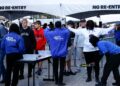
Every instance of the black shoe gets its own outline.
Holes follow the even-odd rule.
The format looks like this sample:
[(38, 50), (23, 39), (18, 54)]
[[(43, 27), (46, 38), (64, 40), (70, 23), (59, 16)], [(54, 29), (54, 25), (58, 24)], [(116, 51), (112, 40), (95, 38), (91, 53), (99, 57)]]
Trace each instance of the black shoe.
[(95, 80), (98, 84), (100, 82), (99, 78), (96, 78)]
[(36, 73), (37, 75), (41, 75), (42, 70), (40, 68)]
[(70, 74), (68, 75), (76, 75), (76, 73), (71, 71), (67, 72)]
[(28, 74), (29, 79), (31, 76), (32, 78), (32, 74)]
[(58, 85), (58, 82), (55, 82), (56, 85)]
[(20, 80), (24, 79), (24, 77), (25, 76), (21, 75), (19, 77)]
[(99, 82), (99, 83), (94, 86), (106, 86), (106, 84)]
[(117, 83), (115, 82), (113, 83), (111, 84), (113, 85), (117, 85)]
[(65, 86), (67, 84), (63, 83), (58, 83), (58, 86)]
[(93, 80), (91, 78), (87, 78), (86, 81), (87, 82), (91, 82)]
[(67, 76), (71, 75), (67, 72), (65, 70), (63, 74), (66, 76)]
[(3, 81), (0, 81), (0, 83), (5, 83), (5, 80), (1, 80)]
[(111, 84), (114, 86), (120, 86), (120, 84), (118, 84), (115, 82)]

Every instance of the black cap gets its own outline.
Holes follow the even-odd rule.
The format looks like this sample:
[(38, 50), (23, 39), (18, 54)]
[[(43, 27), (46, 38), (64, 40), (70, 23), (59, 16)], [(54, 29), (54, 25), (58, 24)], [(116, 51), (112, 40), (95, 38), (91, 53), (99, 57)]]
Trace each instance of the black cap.
[(74, 25), (74, 22), (70, 20), (70, 21), (67, 22), (68, 25)]

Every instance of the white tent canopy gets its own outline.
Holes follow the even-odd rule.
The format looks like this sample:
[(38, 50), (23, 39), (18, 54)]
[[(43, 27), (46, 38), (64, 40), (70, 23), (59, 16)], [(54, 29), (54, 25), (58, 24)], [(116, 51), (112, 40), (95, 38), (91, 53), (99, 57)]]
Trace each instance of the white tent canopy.
[[(38, 13), (44, 13), (53, 15), (58, 16), (68, 16), (66, 15), (71, 16), (77, 18), (85, 18), (87, 17), (100, 15), (107, 14), (113, 14), (120, 13), (120, 9), (119, 0), (16, 0), (18, 1), (14, 0), (0, 0), (0, 15), (2, 15), (10, 19), (10, 18), (13, 19), (17, 17), (20, 17), (28, 15), (32, 15)], [(15, 16), (16, 15), (18, 16)]]
[[(60, 11), (60, 4), (55, 1), (57, 0), (51, 0), (51, 2), (48, 0), (16, 0), (18, 1), (14, 0), (3, 0), (5, 1), (0, 1), (0, 15), (2, 15), (10, 19), (11, 17), (11, 19), (15, 19), (17, 17), (25, 16), (29, 14), (30, 15), (32, 15), (38, 13), (45, 13), (53, 15), (60, 16), (57, 14), (61, 14)], [(15, 14), (17, 15), (19, 16), (15, 16)]]

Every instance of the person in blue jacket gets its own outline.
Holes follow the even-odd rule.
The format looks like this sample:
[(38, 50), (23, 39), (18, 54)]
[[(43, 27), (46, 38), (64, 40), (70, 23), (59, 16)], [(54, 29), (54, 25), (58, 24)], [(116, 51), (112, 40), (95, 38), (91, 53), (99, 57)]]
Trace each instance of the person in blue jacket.
[(120, 47), (113, 43), (112, 42), (99, 40), (99, 38), (93, 35), (90, 35), (90, 39), (89, 40), (91, 44), (95, 47), (97, 47), (97, 45), (100, 50), (101, 54), (104, 54), (105, 55), (107, 60), (105, 66), (104, 67), (103, 74), (101, 80), (102, 81), (95, 85), (96, 86), (106, 86), (108, 77), (112, 71), (114, 76), (114, 77), (116, 81), (116, 86), (120, 86), (120, 76), (118, 68), (120, 64)]
[(114, 31), (115, 41), (118, 46), (120, 46), (120, 22), (117, 22), (115, 25), (116, 27)]
[[(6, 69), (5, 71), (4, 60), (5, 54), (4, 53), (1, 49), (0, 47), (0, 78), (2, 75), (2, 81), (1, 79), (0, 83), (4, 83), (5, 81), (5, 73)], [(1, 42), (3, 38), (8, 32), (7, 28), (5, 28), (4, 24), (1, 23), (0, 26), (0, 44), (1, 46)]]
[[(45, 30), (45, 36), (50, 47), (51, 55), (52, 53), (53, 65), (53, 71), (55, 79), (55, 84), (62, 86), (66, 85), (65, 84), (64, 82), (63, 84), (63, 74), (65, 62), (65, 60), (67, 53), (67, 45), (70, 33), (68, 29), (62, 28), (61, 22), (59, 21), (58, 20), (55, 24), (55, 28), (52, 30), (49, 29), (49, 28)], [(60, 63), (60, 71), (58, 75), (58, 66)]]
[[(3, 39), (2, 38), (1, 47), (2, 51), (4, 51), (6, 55), (6, 73), (5, 82), (5, 86), (17, 86), (18, 82), (19, 70), (20, 65), (17, 61), (21, 59), (22, 58), (22, 54), (23, 54), (25, 49), (24, 46), (24, 42), (21, 36), (20, 35), (19, 28), (17, 24), (11, 24), (9, 31), (9, 33), (5, 35)], [(11, 78), (12, 73), (13, 71), (13, 77), (11, 81)]]

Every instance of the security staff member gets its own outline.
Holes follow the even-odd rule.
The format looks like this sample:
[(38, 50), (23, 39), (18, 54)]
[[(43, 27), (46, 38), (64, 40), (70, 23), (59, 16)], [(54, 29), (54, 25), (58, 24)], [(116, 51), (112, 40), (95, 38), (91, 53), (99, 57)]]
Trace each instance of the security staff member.
[(98, 86), (106, 86), (108, 77), (113, 70), (113, 74), (116, 81), (116, 85), (119, 86), (120, 86), (120, 77), (118, 68), (120, 64), (120, 47), (108, 41), (100, 41), (99, 38), (93, 35), (90, 35), (90, 40), (89, 40), (91, 44), (95, 47), (98, 47), (100, 49), (101, 53), (105, 55), (107, 59), (107, 61), (104, 67), (103, 74), (102, 79), (101, 77), (101, 82), (95, 85)]

